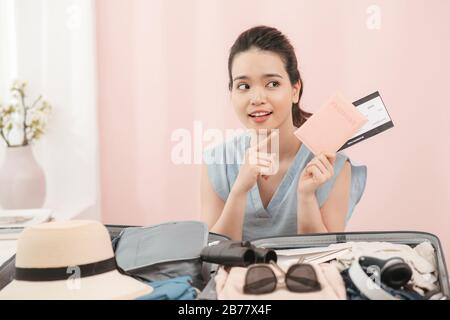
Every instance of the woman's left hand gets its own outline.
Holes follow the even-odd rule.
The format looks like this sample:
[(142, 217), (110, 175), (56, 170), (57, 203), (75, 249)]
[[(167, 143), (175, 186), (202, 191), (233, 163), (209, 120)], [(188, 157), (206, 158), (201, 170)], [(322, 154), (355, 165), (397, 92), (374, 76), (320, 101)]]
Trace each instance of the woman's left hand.
[(302, 172), (299, 178), (298, 187), (298, 192), (304, 197), (306, 197), (314, 195), (316, 190), (324, 183), (330, 179), (334, 174), (334, 164), (336, 157), (336, 153), (322, 153), (312, 159), (306, 166)]

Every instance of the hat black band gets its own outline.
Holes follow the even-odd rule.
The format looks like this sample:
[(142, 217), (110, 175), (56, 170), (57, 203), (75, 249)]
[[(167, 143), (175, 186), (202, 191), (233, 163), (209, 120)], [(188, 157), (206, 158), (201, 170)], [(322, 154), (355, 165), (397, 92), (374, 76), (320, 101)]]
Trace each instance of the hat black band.
[(24, 268), (16, 267), (15, 272), (15, 279), (25, 281), (48, 281), (67, 280), (73, 277), (78, 278), (82, 278), (97, 275), (118, 269), (117, 268), (115, 257), (97, 262), (88, 264), (54, 268)]

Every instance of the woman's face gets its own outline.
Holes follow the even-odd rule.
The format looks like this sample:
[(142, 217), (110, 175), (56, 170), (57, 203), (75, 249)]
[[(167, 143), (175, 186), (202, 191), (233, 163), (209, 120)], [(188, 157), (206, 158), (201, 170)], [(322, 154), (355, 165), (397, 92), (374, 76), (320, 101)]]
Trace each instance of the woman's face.
[(300, 83), (291, 84), (282, 60), (278, 54), (268, 51), (264, 51), (256, 49), (252, 49), (235, 55), (232, 67), (232, 78), (231, 101), (240, 121), (248, 128), (255, 129), (269, 129), (280, 128), (284, 123), (288, 123), (292, 124), (292, 103), (296, 103), (299, 98)]

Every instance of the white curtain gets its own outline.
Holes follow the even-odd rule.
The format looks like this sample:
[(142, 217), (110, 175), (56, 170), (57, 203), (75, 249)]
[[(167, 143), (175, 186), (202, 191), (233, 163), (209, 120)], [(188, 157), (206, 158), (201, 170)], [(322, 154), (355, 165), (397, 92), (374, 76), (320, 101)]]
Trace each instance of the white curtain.
[[(42, 93), (53, 107), (47, 133), (34, 145), (34, 152), (38, 161), (45, 171), (47, 183), (47, 195), (45, 207), (53, 210), (56, 219), (83, 218), (100, 219), (100, 208), (97, 119), (95, 29), (95, 3), (90, 0), (0, 0), (0, 101), (5, 102), (8, 98), (10, 85), (14, 79), (27, 80), (30, 99)], [(0, 147), (0, 164), (6, 147)]]

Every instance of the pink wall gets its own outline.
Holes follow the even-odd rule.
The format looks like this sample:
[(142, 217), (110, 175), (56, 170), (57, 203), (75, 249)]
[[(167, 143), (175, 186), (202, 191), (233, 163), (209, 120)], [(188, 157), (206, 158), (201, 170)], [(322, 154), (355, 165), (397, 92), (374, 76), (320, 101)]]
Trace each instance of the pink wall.
[[(196, 165), (173, 165), (170, 156), (172, 147), (171, 134), (177, 128), (193, 129), (193, 120), (201, 120), (204, 128), (236, 128), (241, 126), (232, 112), (227, 89), (227, 60), (229, 47), (240, 32), (259, 23), (277, 27), (291, 39), (297, 51), (305, 84), (303, 104), (313, 112), (335, 89), (340, 89), (355, 100), (376, 90), (380, 91), (394, 121), (395, 128), (347, 151), (354, 160), (368, 165), (368, 179), (366, 191), (347, 230), (423, 230), (439, 236), (450, 260), (450, 140), (448, 91), (450, 68), (450, 25), (449, 20), (450, 0), (403, 0), (289, 1), (250, 1), (98, 0), (97, 4), (101, 161), (101, 174), (103, 219), (105, 223), (150, 224), (171, 220), (199, 218), (199, 189), (200, 167)], [(368, 30), (366, 8), (376, 3), (381, 8), (381, 29)]]

